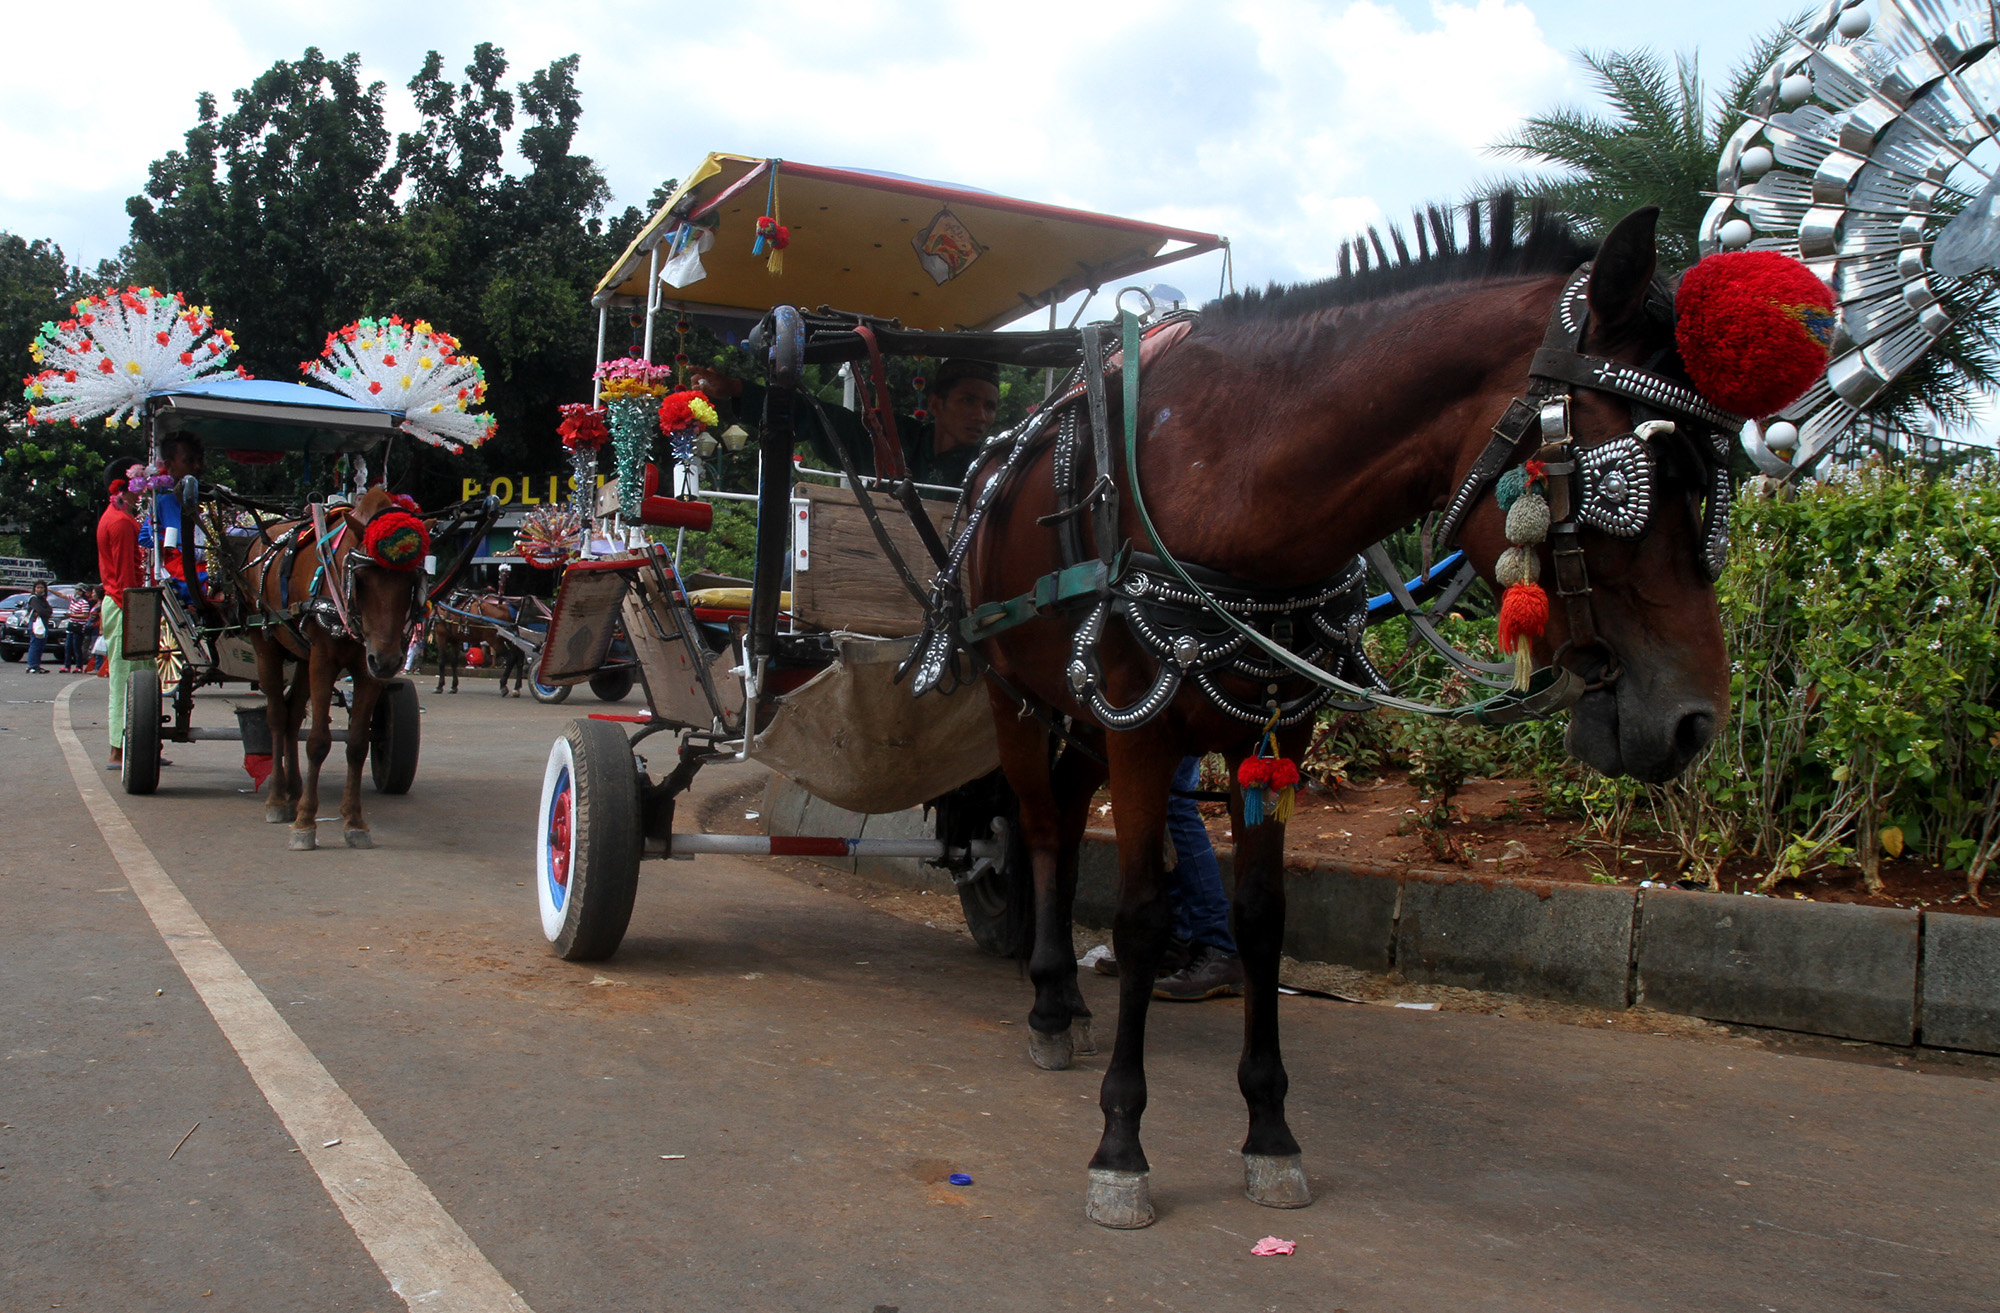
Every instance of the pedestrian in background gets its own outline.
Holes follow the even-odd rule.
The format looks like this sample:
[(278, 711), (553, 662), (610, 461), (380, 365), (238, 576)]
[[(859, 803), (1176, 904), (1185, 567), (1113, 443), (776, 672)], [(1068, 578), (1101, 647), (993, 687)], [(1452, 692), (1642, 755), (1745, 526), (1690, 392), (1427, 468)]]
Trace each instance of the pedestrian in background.
[(100, 609), (102, 635), (107, 642), (110, 685), (107, 724), (110, 747), (109, 769), (122, 769), (126, 708), (126, 684), (134, 665), (123, 656), (123, 609), (126, 590), (141, 585), (136, 494), (127, 487), (124, 462), (114, 462), (107, 475), (109, 502), (97, 525), (99, 574), (105, 594)]
[(40, 663), (44, 648), (54, 633), (54, 618), (46, 582), (37, 581), (32, 586), (31, 596), (23, 608), (26, 614), (29, 639), (26, 657), (26, 674), (46, 674)]
[(61, 673), (83, 673), (86, 665), (90, 622), (95, 609), (91, 586), (79, 584), (72, 592), (65, 616), (64, 639), (64, 663)]

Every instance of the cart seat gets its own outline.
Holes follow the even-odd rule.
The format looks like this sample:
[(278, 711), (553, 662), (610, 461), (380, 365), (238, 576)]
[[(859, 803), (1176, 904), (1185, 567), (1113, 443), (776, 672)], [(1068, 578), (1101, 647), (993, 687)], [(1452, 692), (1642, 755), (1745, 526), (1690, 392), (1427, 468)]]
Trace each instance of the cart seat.
[[(713, 624), (723, 624), (746, 618), (749, 612), (752, 589), (736, 587), (696, 589), (686, 596), (697, 620)], [(780, 595), (780, 610), (788, 613), (792, 605), (792, 593), (783, 591)]]
[(657, 465), (648, 462), (645, 468), (644, 494), (640, 506), (639, 519), (644, 525), (704, 531), (712, 529), (713, 509), (709, 502), (698, 500), (682, 500), (658, 495), (659, 471)]

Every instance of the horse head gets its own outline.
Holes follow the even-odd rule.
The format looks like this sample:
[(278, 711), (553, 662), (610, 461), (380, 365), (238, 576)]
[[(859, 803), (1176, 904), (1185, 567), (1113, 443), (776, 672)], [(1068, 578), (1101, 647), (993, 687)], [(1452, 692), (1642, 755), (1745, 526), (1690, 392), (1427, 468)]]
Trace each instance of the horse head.
[[(1603, 773), (1659, 783), (1678, 775), (1709, 745), (1728, 714), (1729, 668), (1715, 587), (1726, 548), (1733, 410), (1750, 410), (1740, 377), (1752, 362), (1728, 357), (1741, 333), (1718, 335), (1708, 345), (1698, 387), (1680, 353), (1689, 340), (1683, 314), (1678, 339), (1674, 291), (1656, 276), (1655, 208), (1628, 215), (1606, 236), (1588, 270), (1559, 292), (1527, 402), (1535, 410), (1516, 453), (1544, 462), (1549, 519), (1570, 521), (1541, 534), (1525, 529), (1505, 514), (1506, 490), (1483, 498), (1465, 522), (1462, 541), (1481, 572), (1505, 586), (1536, 575), (1547, 588), (1534, 603), (1547, 614), (1545, 629), (1532, 642), (1535, 664), (1560, 664), (1584, 679), (1586, 690), (1572, 708), (1566, 743), (1569, 753)], [(1803, 266), (1808, 288), (1796, 306), (1763, 300), (1799, 324), (1817, 298)], [(1757, 397), (1755, 413), (1770, 413), (1798, 394)], [(1785, 364), (1796, 366), (1812, 354), (1812, 338), (1800, 337), (1804, 348)], [(1524, 541), (1534, 563), (1501, 555)]]
[(382, 680), (392, 677), (401, 669), (413, 625), (420, 623), (425, 596), (424, 560), (429, 551), (429, 528), (414, 511), (377, 486), (363, 495), (349, 513), (352, 528), (359, 536), (359, 547), (350, 549), (346, 563), (351, 579), (349, 616), (352, 633), (364, 646), (369, 673)]

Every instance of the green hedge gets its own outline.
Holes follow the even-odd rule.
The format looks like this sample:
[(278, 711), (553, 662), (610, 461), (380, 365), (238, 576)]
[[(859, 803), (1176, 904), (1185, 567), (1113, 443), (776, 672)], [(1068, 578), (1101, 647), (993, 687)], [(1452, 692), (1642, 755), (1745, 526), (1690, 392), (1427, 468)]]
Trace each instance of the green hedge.
[[(2000, 512), (2000, 480), (1988, 463), (1933, 477), (1884, 466), (1843, 474), (1785, 501), (1747, 493), (1734, 508), (1732, 561), (1718, 588), (1732, 667), (1732, 711), (1711, 750), (1680, 781), (1655, 789), (1596, 776), (1563, 754), (1561, 722), (1494, 731), (1403, 717), (1328, 717), (1306, 768), (1324, 782), (1400, 764), (1433, 800), (1432, 828), (1449, 820), (1450, 796), (1468, 776), (1533, 775), (1542, 781), (1552, 804), (1579, 814), (1596, 836), (1620, 843), (1629, 826), (1655, 830), (1676, 848), (1689, 872), (1710, 881), (1731, 856), (1748, 856), (1763, 867), (1765, 887), (1824, 865), (1855, 862), (1875, 886), (1881, 858), (1906, 853), (1970, 873), (1974, 888), (2000, 846)], [(1402, 693), (1453, 703), (1477, 695), (1427, 652), (1404, 662), (1392, 681)], [(1491, 621), (1459, 620), (1441, 626), (1462, 647), (1492, 660)], [(1385, 671), (1401, 659), (1408, 636), (1399, 620), (1370, 633), (1370, 648)]]

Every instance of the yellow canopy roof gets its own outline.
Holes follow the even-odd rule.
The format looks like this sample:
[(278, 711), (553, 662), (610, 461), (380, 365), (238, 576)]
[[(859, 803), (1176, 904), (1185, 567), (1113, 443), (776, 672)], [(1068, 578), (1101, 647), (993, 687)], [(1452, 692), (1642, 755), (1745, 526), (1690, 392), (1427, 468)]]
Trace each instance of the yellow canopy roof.
[[(707, 276), (684, 287), (660, 286), (662, 303), (760, 314), (776, 304), (823, 307), (888, 318), (922, 330), (992, 329), (1086, 289), (1102, 287), (1155, 267), (1227, 245), (1219, 236), (1010, 198), (957, 185), (853, 169), (838, 169), (728, 154), (710, 154), (646, 224), (597, 287), (593, 303), (604, 306), (617, 297), (644, 301), (655, 250), (662, 269), (685, 225), (714, 226), (715, 245), (700, 257)], [(772, 199), (790, 238), (779, 274), (769, 272), (765, 255), (752, 255), (757, 220)]]

